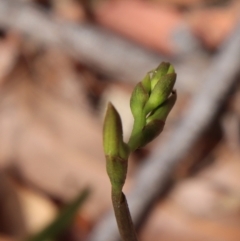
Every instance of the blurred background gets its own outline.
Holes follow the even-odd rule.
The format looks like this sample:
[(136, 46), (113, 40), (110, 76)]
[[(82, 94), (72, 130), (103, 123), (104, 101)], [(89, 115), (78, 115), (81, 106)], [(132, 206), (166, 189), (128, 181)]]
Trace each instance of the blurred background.
[(161, 61), (169, 61), (174, 65), (178, 76), (176, 85), (178, 100), (169, 117), (162, 135), (149, 145), (133, 154), (130, 159), (128, 178), (124, 189), (128, 199), (140, 241), (240, 241), (240, 233), (240, 96), (239, 74), (240, 66), (240, 27), (239, 22), (240, 2), (235, 0), (45, 0), (0, 0), (0, 241), (26, 240), (42, 231), (56, 220), (61, 210), (87, 189), (89, 194), (69, 222), (52, 236), (32, 240), (119, 241), (110, 199), (110, 185), (105, 169), (105, 161), (102, 148), (102, 123), (106, 105), (109, 100), (114, 104), (122, 117), (125, 140), (129, 136), (133, 120), (129, 108), (129, 99), (134, 86), (145, 76), (146, 72), (157, 67)]

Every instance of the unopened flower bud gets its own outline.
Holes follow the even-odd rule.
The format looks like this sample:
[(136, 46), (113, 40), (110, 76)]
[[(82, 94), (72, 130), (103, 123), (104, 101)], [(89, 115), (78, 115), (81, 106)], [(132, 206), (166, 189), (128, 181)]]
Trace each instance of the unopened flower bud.
[(151, 84), (151, 90), (153, 90), (153, 89), (158, 81), (159, 81), (161, 77), (167, 74), (171, 65), (169, 64), (171, 63), (163, 62), (156, 68), (156, 69), (152, 71), (153, 75), (152, 73)]
[(163, 130), (165, 123), (164, 121), (158, 120), (153, 120), (145, 126), (142, 132), (141, 142), (138, 148), (140, 148), (146, 145), (157, 137)]
[(147, 124), (154, 120), (160, 120), (165, 122), (167, 118), (168, 115), (173, 107), (175, 103), (177, 98), (177, 94), (176, 91), (172, 91), (172, 93), (170, 97), (161, 105), (147, 118), (146, 122)]
[(176, 100), (176, 94), (173, 90), (174, 85), (176, 80), (176, 74), (173, 66), (169, 63), (163, 62), (155, 69), (147, 73), (145, 77), (141, 82), (137, 84), (132, 94), (130, 104), (134, 119), (134, 123), (131, 135), (128, 144), (130, 150), (133, 151), (143, 146), (155, 138), (162, 131), (166, 119), (174, 104)]
[(103, 133), (103, 137), (104, 151), (106, 158), (107, 164), (106, 162), (108, 176), (109, 176), (112, 186), (116, 191), (121, 191), (125, 181), (127, 172), (127, 161), (129, 153), (128, 146), (123, 142), (123, 138), (122, 125), (120, 117), (118, 113), (114, 107), (110, 102), (108, 106), (104, 122)]
[(130, 103), (130, 107), (134, 118), (137, 118), (142, 115), (144, 106), (146, 103), (149, 97), (149, 96), (146, 89), (144, 87), (142, 83), (140, 83), (142, 82), (138, 83), (134, 89), (132, 94), (131, 96)]
[(144, 112), (146, 115), (148, 114), (159, 106), (165, 101), (166, 101), (173, 89), (176, 79), (176, 73), (168, 73), (160, 78), (153, 89), (147, 102), (144, 108)]

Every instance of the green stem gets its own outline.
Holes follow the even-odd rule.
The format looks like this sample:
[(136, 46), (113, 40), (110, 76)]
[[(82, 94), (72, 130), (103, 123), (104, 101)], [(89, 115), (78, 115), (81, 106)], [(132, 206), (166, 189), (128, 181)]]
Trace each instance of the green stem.
[(123, 241), (138, 241), (131, 217), (126, 198), (123, 192), (117, 192), (112, 189), (112, 201), (116, 219), (117, 221), (118, 227), (122, 240)]

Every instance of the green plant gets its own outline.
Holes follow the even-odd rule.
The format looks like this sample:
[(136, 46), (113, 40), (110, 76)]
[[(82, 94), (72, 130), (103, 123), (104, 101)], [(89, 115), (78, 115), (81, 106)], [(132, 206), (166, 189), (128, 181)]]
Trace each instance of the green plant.
[(161, 133), (164, 127), (165, 122), (168, 115), (175, 103), (177, 98), (177, 94), (173, 89), (176, 79), (176, 74), (173, 66), (169, 63), (163, 62), (155, 69), (147, 73), (144, 79), (136, 85), (131, 95), (130, 106), (134, 119), (133, 129), (128, 143), (123, 142), (123, 135), (121, 118), (114, 106), (109, 102), (104, 122), (103, 133), (104, 152), (105, 152), (107, 172), (112, 186), (112, 202), (120, 234), (123, 241), (137, 241), (137, 237), (133, 225), (126, 198), (122, 190), (127, 174), (128, 161), (129, 155), (137, 149), (142, 147), (149, 143)]
[(70, 226), (79, 209), (85, 202), (89, 194), (89, 191), (90, 190), (86, 189), (82, 191), (82, 192), (78, 194), (76, 198), (63, 209), (56, 218), (56, 219), (52, 221), (49, 225), (38, 233), (26, 239), (26, 241), (48, 241), (53, 240), (59, 235), (66, 229)]

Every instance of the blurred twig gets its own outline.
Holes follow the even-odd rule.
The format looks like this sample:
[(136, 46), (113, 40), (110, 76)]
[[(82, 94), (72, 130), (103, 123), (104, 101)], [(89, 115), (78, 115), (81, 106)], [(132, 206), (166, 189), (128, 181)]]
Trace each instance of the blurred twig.
[(13, 236), (11, 237), (18, 238), (23, 238), (26, 234), (26, 229), (24, 217), (22, 211), (21, 204), (19, 198), (15, 189), (8, 177), (1, 170), (0, 175), (0, 232), (6, 235)]
[[(191, 148), (216, 115), (234, 84), (240, 68), (240, 24), (233, 34), (220, 50), (213, 61), (207, 72), (201, 88), (193, 99), (190, 105), (184, 114), (178, 126), (172, 132), (168, 140), (150, 156), (150, 160), (144, 163), (136, 179), (136, 185), (133, 189), (128, 198), (130, 208), (132, 212), (132, 216), (135, 223), (139, 222), (146, 209), (164, 189), (166, 184), (171, 177), (171, 175), (180, 161)], [(115, 225), (113, 213), (111, 213), (100, 222), (91, 235), (88, 241), (117, 241), (119, 237), (116, 225)]]
[(32, 38), (37, 42), (46, 45), (50, 45), (59, 47), (67, 52), (81, 62), (85, 64), (109, 75), (116, 76), (120, 79), (126, 78), (136, 80), (142, 77), (148, 69), (150, 69), (162, 60), (160, 56), (142, 48), (138, 47), (130, 42), (119, 37), (99, 27), (92, 24), (78, 24), (68, 23), (58, 20), (36, 5), (15, 0), (0, 0), (0, 28), (15, 30), (28, 37)]
[(95, 18), (92, 7), (92, 1), (86, 0), (78, 0), (81, 4), (84, 10), (88, 21), (93, 22), (94, 22)]

